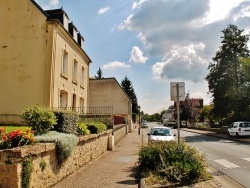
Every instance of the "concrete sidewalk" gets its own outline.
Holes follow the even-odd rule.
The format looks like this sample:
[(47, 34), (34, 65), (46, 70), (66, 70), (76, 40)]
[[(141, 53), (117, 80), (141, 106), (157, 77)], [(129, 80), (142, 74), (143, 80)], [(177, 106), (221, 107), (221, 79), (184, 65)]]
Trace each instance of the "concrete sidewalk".
[(122, 139), (119, 143), (115, 145), (114, 150), (107, 152), (101, 156), (97, 159), (91, 162), (84, 167), (83, 167), (73, 174), (69, 176), (54, 186), (54, 188), (126, 188), (138, 188), (138, 183), (135, 178), (135, 174), (134, 170), (136, 166), (136, 162), (138, 161), (138, 153), (141, 146), (141, 137), (138, 133), (138, 129), (134, 129), (132, 132)]

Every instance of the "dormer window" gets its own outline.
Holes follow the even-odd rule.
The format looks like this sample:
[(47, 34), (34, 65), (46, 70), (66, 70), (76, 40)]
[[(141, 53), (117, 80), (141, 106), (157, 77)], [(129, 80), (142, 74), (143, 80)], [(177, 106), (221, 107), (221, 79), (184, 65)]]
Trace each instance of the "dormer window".
[(68, 30), (71, 35), (74, 39), (76, 42), (78, 39), (77, 32), (78, 32), (76, 27), (74, 26), (72, 22), (68, 24), (69, 28), (69, 30)]
[(77, 41), (78, 43), (81, 47), (83, 50), (84, 43), (84, 39), (80, 33), (80, 31), (77, 35), (77, 39), (79, 39)]
[(61, 9), (57, 9), (44, 11), (50, 16), (47, 18), (51, 19), (55, 19), (59, 20), (59, 21), (64, 27), (68, 32), (68, 24), (69, 20), (68, 16), (64, 11), (62, 8)]

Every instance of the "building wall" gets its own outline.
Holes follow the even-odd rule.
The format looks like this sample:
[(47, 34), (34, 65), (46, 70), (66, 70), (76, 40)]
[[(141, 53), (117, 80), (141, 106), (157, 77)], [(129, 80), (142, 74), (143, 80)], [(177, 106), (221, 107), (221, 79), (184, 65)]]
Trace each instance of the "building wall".
[(125, 117), (126, 121), (125, 123), (128, 124), (128, 132), (131, 132), (132, 128), (132, 106), (131, 102), (129, 98), (122, 89), (119, 84), (116, 80), (115, 78), (104, 78), (102, 79), (90, 79), (89, 84), (89, 106), (93, 107), (104, 106), (112, 106), (113, 108), (113, 115)]
[[(55, 83), (50, 87), (52, 88), (51, 97), (51, 107), (60, 107), (60, 92), (64, 91), (68, 94), (67, 101), (67, 107), (72, 107), (73, 94), (75, 94), (76, 99), (75, 104), (76, 108), (80, 107), (80, 99), (81, 97), (84, 101), (83, 107), (88, 107), (87, 100), (88, 96), (89, 70), (89, 61), (81, 49), (79, 49), (79, 46), (73, 42), (71, 37), (68, 34), (65, 29), (60, 26), (50, 22), (48, 27), (48, 31), (53, 37), (56, 42), (51, 48), (52, 54), (52, 70), (54, 70), (51, 79), (52, 79), (51, 83)], [(66, 51), (68, 55), (68, 70), (67, 74), (63, 74), (62, 67), (63, 55)], [(74, 63), (77, 63), (77, 78), (75, 81), (73, 78)], [(82, 70), (84, 70), (84, 83), (81, 83), (82, 75)]]
[(0, 31), (1, 50), (0, 51), (0, 83), (1, 87), (0, 108), (0, 114), (18, 114), (26, 108), (34, 104), (48, 104), (48, 93), (46, 90), (44, 77), (46, 74), (46, 67), (48, 66), (46, 60), (46, 43), (47, 39), (46, 28), (47, 27), (46, 18), (29, 0), (22, 0), (22, 6), (20, 6), (20, 1), (12, 0), (2, 0), (0, 8)]
[[(72, 109), (75, 106), (77, 111), (81, 105), (82, 108), (88, 106), (89, 65), (91, 61), (78, 43), (69, 33), (67, 29), (57, 20), (48, 20), (45, 12), (32, 0), (22, 0), (22, 6), (20, 6), (20, 1), (12, 0), (2, 0), (0, 8), (0, 17), (5, 18), (0, 20), (0, 37), (1, 41), (0, 60), (0, 83), (1, 87), (0, 108), (0, 115), (10, 115), (21, 114), (23, 110), (34, 105), (39, 104), (46, 107), (61, 107), (61, 99), (60, 97), (62, 93), (67, 93), (65, 107)], [(68, 54), (68, 74), (63, 76), (62, 69), (63, 53), (65, 49)], [(73, 81), (74, 62), (77, 62), (77, 79)], [(80, 83), (82, 70), (84, 70), (84, 82)], [(14, 118), (4, 116), (5, 119), (11, 120)]]
[(117, 82), (114, 78), (109, 78), (107, 79), (90, 79), (89, 88), (90, 89), (89, 106), (113, 106), (113, 114), (119, 114), (123, 115), (130, 114), (131, 112), (130, 103), (129, 99), (125, 93), (123, 91)]

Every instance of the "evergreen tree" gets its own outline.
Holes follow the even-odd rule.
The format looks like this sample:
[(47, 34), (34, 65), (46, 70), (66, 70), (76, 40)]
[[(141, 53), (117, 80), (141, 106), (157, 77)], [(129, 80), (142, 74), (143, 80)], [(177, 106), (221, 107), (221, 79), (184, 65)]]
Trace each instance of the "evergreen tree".
[(247, 43), (249, 38), (247, 35), (243, 35), (243, 30), (238, 29), (237, 26), (230, 24), (227, 28), (222, 31), (223, 34), (220, 49), (216, 53), (216, 55), (213, 59), (214, 63), (210, 63), (208, 69), (210, 71), (206, 78), (207, 82), (208, 80), (209, 92), (212, 94), (214, 107), (211, 112), (214, 117), (220, 119), (228, 117), (235, 118), (235, 119), (240, 118), (240, 114), (242, 109), (239, 108), (242, 101), (242, 97), (240, 92), (240, 88), (243, 83), (243, 77), (242, 66), (240, 62), (240, 58), (245, 57), (249, 57), (249, 51), (247, 47)]
[(100, 79), (104, 78), (103, 75), (101, 68), (99, 67), (98, 71), (97, 72), (97, 76), (95, 76), (96, 79)]
[(125, 77), (121, 82), (121, 86), (126, 93), (130, 98), (132, 102), (132, 113), (134, 113), (138, 114), (139, 112), (139, 108), (136, 94), (135, 94), (132, 83), (127, 77), (126, 75)]

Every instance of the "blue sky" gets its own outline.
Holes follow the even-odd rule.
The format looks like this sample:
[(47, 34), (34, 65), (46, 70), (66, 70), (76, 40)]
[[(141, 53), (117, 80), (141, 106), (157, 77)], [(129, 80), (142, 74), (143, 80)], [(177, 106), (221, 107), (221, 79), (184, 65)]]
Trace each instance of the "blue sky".
[(185, 91), (190, 93), (191, 98), (203, 98), (205, 104), (211, 103), (211, 97), (208, 93), (208, 86), (205, 78), (208, 73), (207, 68), (209, 63), (215, 55), (221, 44), (221, 31), (231, 23), (245, 30), (245, 34), (249, 34), (250, 28), (250, 0), (125, 0), (59, 0), (35, 0), (44, 10), (51, 9), (63, 8), (85, 39), (84, 49), (93, 62), (90, 66), (90, 75), (92, 78), (101, 67), (104, 77), (115, 77), (119, 83), (127, 76), (132, 82), (141, 110), (148, 114), (159, 113), (173, 103), (170, 99), (170, 82), (185, 82)]

